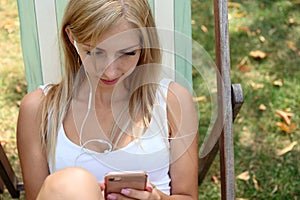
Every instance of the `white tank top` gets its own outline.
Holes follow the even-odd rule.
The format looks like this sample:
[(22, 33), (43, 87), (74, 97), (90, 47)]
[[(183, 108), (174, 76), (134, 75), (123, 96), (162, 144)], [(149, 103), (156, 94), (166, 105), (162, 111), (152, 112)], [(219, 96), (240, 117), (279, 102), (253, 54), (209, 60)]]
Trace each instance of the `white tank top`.
[[(58, 132), (56, 149), (55, 168), (52, 166), (51, 157), (48, 161), (50, 172), (51, 173), (64, 168), (77, 166), (85, 169), (91, 172), (96, 177), (99, 182), (103, 182), (106, 173), (114, 171), (130, 171), (134, 170), (145, 171), (148, 175), (149, 181), (155, 185), (160, 190), (166, 194), (170, 194), (170, 181), (169, 170), (170, 158), (168, 134), (168, 125), (167, 120), (166, 101), (168, 88), (171, 81), (170, 79), (163, 79), (160, 83), (160, 89), (156, 93), (156, 103), (153, 109), (153, 115), (149, 127), (141, 138), (133, 141), (123, 148), (106, 153), (98, 153), (83, 148), (70, 141), (66, 135), (62, 124)], [(41, 90), (46, 87), (41, 86)], [(44, 90), (45, 93), (48, 92)]]

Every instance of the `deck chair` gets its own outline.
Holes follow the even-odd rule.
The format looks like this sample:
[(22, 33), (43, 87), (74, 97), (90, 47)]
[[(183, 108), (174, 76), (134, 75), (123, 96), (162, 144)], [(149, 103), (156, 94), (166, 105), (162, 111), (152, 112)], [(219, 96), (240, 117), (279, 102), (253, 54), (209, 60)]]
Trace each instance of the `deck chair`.
[[(218, 88), (218, 117), (207, 140), (202, 145), (202, 152), (199, 153), (199, 174), (198, 181), (200, 185), (219, 151), (220, 157), (221, 183), (221, 189), (222, 199), (235, 199), (235, 186), (233, 145), (232, 124), (243, 103), (242, 87), (238, 84), (231, 84), (230, 76), (228, 27), (227, 12), (227, 0), (214, 0), (215, 14), (216, 60), (218, 74), (217, 78)], [(61, 55), (58, 45), (58, 29), (60, 20), (67, 0), (49, 0), (45, 1), (23, 0), (18, 0), (18, 5), (21, 30), (21, 40), (28, 91), (34, 90), (40, 85), (44, 83), (51, 82), (55, 83), (59, 81), (63, 70), (59, 67), (53, 70), (53, 66), (61, 66)], [(148, 0), (151, 6), (157, 23), (158, 28), (164, 28), (176, 31), (186, 35), (191, 36), (191, 5), (190, 1), (169, 0)], [(20, 192), (24, 189), (23, 184), (15, 174), (3, 149), (0, 145), (0, 193), (3, 193), (5, 186), (13, 199), (20, 197)], [(169, 66), (175, 66), (175, 72), (174, 77), (180, 81), (176, 76), (185, 77), (183, 78), (192, 84), (192, 64), (176, 55), (167, 55), (166, 61)], [(172, 47), (175, 52), (182, 52), (191, 60), (191, 44), (180, 45), (176, 45), (176, 36), (169, 35), (174, 43)], [(221, 134), (215, 134), (214, 132), (220, 124), (224, 125)]]

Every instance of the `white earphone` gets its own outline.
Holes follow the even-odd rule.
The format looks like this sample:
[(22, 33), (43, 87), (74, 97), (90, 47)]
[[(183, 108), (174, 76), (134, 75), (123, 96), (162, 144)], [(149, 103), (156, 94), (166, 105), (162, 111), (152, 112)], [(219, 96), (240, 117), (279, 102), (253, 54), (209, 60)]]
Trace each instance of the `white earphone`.
[[(82, 143), (82, 134), (83, 128), (86, 122), (88, 116), (90, 112), (92, 100), (92, 87), (88, 73), (85, 71), (87, 78), (90, 90), (89, 95), (88, 101), (88, 105), (87, 112), (83, 120), (83, 122), (81, 126), (79, 134), (80, 141), (80, 145), (83, 149), (87, 144), (87, 143), (95, 141), (99, 142), (108, 146), (108, 149), (103, 152), (106, 153), (107, 153), (112, 151), (113, 147), (111, 143), (105, 140), (99, 139), (93, 139), (89, 140), (84, 143)], [(79, 52), (76, 40), (74, 40), (74, 46), (78, 54), (79, 54)]]
[(74, 46), (78, 54), (79, 54), (79, 52), (76, 40), (74, 40)]

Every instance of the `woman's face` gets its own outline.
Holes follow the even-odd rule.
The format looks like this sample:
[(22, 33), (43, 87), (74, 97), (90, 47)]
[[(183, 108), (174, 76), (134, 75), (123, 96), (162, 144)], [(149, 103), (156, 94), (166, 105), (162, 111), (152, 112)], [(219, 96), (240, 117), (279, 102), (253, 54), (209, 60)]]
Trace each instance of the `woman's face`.
[(102, 36), (99, 40), (97, 45), (92, 47), (87, 44), (77, 44), (79, 54), (83, 62), (85, 69), (91, 77), (95, 77), (99, 80), (99, 84), (105, 86), (113, 86), (117, 83), (123, 80), (131, 74), (134, 70), (139, 60), (141, 52), (141, 45), (139, 33), (135, 27), (122, 18), (118, 23), (114, 25), (106, 32)]

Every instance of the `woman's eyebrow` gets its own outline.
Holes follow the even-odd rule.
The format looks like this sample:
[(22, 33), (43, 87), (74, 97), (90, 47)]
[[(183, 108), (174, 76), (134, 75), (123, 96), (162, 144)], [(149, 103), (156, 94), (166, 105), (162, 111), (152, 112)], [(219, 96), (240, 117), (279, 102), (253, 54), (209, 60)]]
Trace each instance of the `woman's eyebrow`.
[(121, 52), (123, 51), (126, 51), (132, 49), (136, 47), (139, 47), (140, 49), (140, 44), (137, 44), (123, 49), (117, 50)]
[[(123, 49), (117, 50), (119, 52), (123, 52), (134, 48), (137, 47), (141, 48), (140, 45), (141, 44), (136, 44), (131, 46), (130, 46)], [(97, 47), (90, 46), (92, 45), (84, 44), (83, 45), (88, 48), (92, 48), (99, 51), (104, 51), (106, 50), (99, 47), (95, 46)]]
[(90, 48), (91, 49), (95, 48), (95, 47), (88, 44), (83, 44), (85, 43), (81, 44), (86, 48)]

